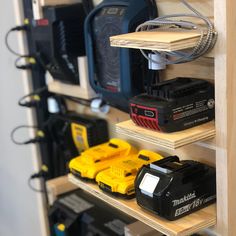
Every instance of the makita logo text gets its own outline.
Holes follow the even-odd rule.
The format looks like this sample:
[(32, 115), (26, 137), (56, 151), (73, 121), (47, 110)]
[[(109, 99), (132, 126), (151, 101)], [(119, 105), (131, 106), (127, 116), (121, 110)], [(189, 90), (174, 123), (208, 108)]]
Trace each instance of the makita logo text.
[(179, 205), (190, 200), (194, 198), (196, 198), (196, 196), (195, 192), (191, 193), (190, 193), (184, 196), (184, 197), (177, 200), (173, 200), (172, 203), (173, 201), (173, 205), (174, 207)]

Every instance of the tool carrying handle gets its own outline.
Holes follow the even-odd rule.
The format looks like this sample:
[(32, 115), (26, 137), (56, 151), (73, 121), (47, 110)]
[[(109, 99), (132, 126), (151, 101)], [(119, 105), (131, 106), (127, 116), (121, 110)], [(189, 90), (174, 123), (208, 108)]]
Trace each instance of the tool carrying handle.
[(182, 161), (180, 161), (178, 156), (170, 156), (168, 157), (163, 159), (159, 161), (153, 163), (152, 165), (157, 166), (157, 168), (153, 167), (153, 169), (155, 169), (166, 174), (170, 174), (173, 173), (178, 174), (182, 183), (186, 183), (194, 178), (199, 178), (206, 170), (205, 165), (198, 162), (190, 160)]
[(209, 82), (203, 80), (190, 78), (183, 78), (179, 77), (175, 79), (170, 81), (166, 81), (159, 83), (156, 85), (152, 87), (152, 94), (160, 98), (167, 99), (172, 99), (187, 96), (197, 92), (201, 90), (205, 90), (209, 88), (211, 86)]

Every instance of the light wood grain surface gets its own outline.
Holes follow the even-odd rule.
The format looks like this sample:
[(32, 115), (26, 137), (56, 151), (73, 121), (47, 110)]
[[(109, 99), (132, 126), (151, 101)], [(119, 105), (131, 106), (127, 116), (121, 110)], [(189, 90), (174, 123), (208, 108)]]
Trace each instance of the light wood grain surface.
[(126, 34), (118, 35), (110, 37), (110, 45), (114, 47), (119, 47), (139, 49), (153, 50), (162, 51), (175, 51), (195, 47), (200, 37), (199, 33), (187, 31), (142, 31), (136, 32)]
[(57, 199), (60, 194), (63, 194), (73, 190), (77, 189), (78, 187), (69, 181), (67, 176), (60, 176), (62, 177), (55, 178), (47, 181), (46, 184), (48, 195), (49, 205), (52, 205), (56, 199)]
[(116, 128), (117, 132), (139, 140), (144, 141), (160, 146), (164, 147), (168, 149), (175, 149), (185, 145), (205, 139), (209, 138), (213, 138), (215, 135), (215, 131), (214, 122), (210, 122), (193, 128), (187, 129), (183, 131), (171, 133), (165, 133), (154, 131), (140, 127), (136, 125), (130, 120), (127, 121), (123, 122), (122, 122), (116, 125)]
[[(189, 9), (188, 9), (178, 0), (156, 0), (157, 6), (158, 6), (159, 14), (160, 16), (172, 14), (177, 13), (191, 13)], [(213, 19), (214, 15), (214, 1), (212, 0), (188, 0), (188, 4), (189, 3), (204, 15), (209, 17), (209, 18)]]
[(48, 6), (59, 5), (68, 4), (72, 4), (77, 3), (82, 1), (78, 0), (40, 0), (41, 4), (41, 6)]
[(187, 77), (203, 79), (209, 80), (209, 81), (214, 83), (214, 78), (215, 74), (214, 67), (214, 58), (208, 58), (204, 57), (206, 58), (200, 58), (197, 60), (190, 62), (181, 64), (173, 65), (168, 65), (167, 69), (160, 72), (161, 80), (165, 80), (172, 79), (178, 77)]
[[(215, 59), (202, 58), (201, 62), (197, 61), (181, 65), (168, 66), (168, 69), (161, 74), (165, 80), (179, 76), (187, 76), (210, 79), (215, 80), (216, 92), (216, 128), (217, 144), (211, 141), (209, 145), (216, 149), (217, 177), (217, 197), (218, 201), (217, 214), (217, 227), (218, 235), (223, 236), (232, 236), (236, 235), (236, 226), (235, 222), (236, 216), (236, 170), (235, 156), (236, 138), (235, 136), (236, 132), (235, 122), (236, 118), (235, 110), (236, 94), (235, 95), (236, 87), (235, 81), (236, 75), (236, 62), (234, 58), (236, 54), (235, 48), (236, 37), (234, 27), (235, 27), (236, 17), (235, 11), (236, 7), (236, 2), (231, 0), (208, 0), (204, 1), (198, 0), (187, 0), (194, 6), (204, 14), (208, 16), (215, 21), (216, 28), (219, 33), (218, 41), (215, 54)], [(189, 11), (179, 4), (179, 0), (157, 0), (160, 15), (162, 15)], [(210, 159), (214, 159), (214, 151), (208, 150), (207, 143), (199, 143), (207, 148), (192, 145), (176, 150), (186, 156), (194, 156), (194, 153), (199, 156), (204, 156), (204, 160), (209, 155)], [(111, 115), (113, 121), (123, 121), (116, 112)], [(100, 190), (89, 190), (95, 194)], [(143, 145), (143, 141), (135, 141)], [(166, 226), (162, 225), (164, 231)], [(206, 223), (205, 227), (209, 227)], [(152, 224), (156, 223), (156, 219), (153, 223)], [(153, 148), (154, 145), (150, 144)], [(114, 128), (112, 128), (114, 134)]]
[(186, 236), (199, 231), (207, 227), (213, 226), (216, 222), (216, 218), (215, 205), (212, 205), (188, 216), (187, 216), (175, 221), (168, 221), (140, 208), (137, 204), (135, 199), (131, 200), (125, 200), (117, 198), (112, 197), (102, 192), (96, 184), (86, 183), (69, 174), (69, 180), (80, 188), (86, 191), (116, 208), (152, 227), (158, 231), (169, 236)]
[(64, 95), (80, 98), (85, 99), (90, 99), (98, 96), (92, 91), (86, 90), (83, 88), (80, 87), (82, 86), (68, 84), (58, 81), (55, 80), (55, 81), (49, 83), (48, 85), (48, 89), (51, 93), (52, 92)]
[(236, 33), (235, 28), (236, 16), (235, 12), (236, 6), (236, 1), (228, 0), (215, 0), (215, 22), (218, 32), (218, 41), (216, 46), (215, 69), (216, 106), (216, 141), (217, 145), (216, 154), (217, 178), (217, 201), (218, 205), (217, 210), (217, 229), (219, 235), (226, 236), (231, 236), (236, 235), (236, 173), (236, 160), (235, 156), (236, 150), (236, 100), (236, 61), (235, 57), (236, 53), (236, 49), (235, 45), (236, 39)]

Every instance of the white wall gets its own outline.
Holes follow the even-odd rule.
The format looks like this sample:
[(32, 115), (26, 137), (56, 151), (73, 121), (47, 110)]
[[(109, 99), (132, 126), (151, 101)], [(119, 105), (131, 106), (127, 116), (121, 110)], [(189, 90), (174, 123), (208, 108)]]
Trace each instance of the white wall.
[[(0, 236), (41, 236), (46, 235), (42, 225), (43, 221), (42, 210), (42, 200), (40, 194), (31, 191), (27, 185), (27, 178), (33, 173), (37, 167), (36, 157), (32, 151), (32, 146), (15, 146), (10, 140), (10, 131), (16, 126), (22, 124), (26, 124), (29, 119), (29, 112), (27, 109), (18, 107), (17, 102), (18, 98), (25, 94), (26, 86), (28, 78), (24, 78), (25, 74), (15, 69), (13, 64), (15, 57), (9, 53), (4, 45), (4, 37), (5, 33), (8, 29), (16, 24), (16, 18), (14, 12), (13, 4), (22, 1), (18, 0), (6, 0), (1, 1), (0, 14), (0, 154)], [(19, 34), (13, 32), (11, 43), (16, 49), (19, 42)]]

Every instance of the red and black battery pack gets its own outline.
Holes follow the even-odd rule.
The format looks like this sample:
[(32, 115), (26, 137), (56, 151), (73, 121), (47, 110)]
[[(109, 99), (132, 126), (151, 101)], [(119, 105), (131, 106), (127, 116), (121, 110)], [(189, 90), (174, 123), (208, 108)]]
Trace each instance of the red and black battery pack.
[(214, 119), (215, 113), (214, 85), (207, 81), (199, 79), (178, 77), (178, 78), (173, 79), (158, 83), (157, 85), (153, 86), (151, 94), (141, 94), (130, 99), (130, 115), (133, 122), (139, 126), (158, 131), (165, 132), (174, 132), (179, 131), (205, 123)]

